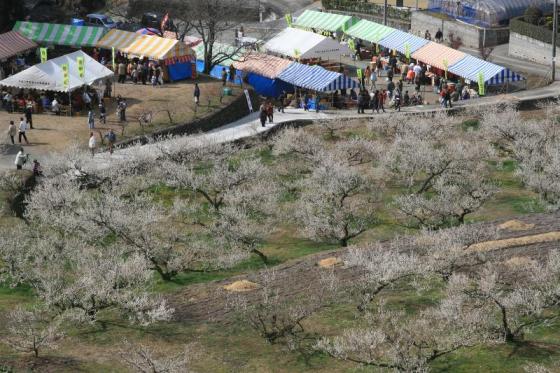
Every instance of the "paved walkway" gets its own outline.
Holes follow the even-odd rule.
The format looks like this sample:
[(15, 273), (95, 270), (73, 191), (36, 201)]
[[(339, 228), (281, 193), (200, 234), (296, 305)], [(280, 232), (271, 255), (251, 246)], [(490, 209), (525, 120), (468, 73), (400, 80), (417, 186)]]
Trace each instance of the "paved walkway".
[[(381, 120), (396, 113), (393, 109), (388, 109), (386, 114), (374, 114), (370, 111), (365, 114), (358, 114), (356, 110), (341, 110), (323, 111), (318, 113), (301, 109), (287, 108), (284, 113), (275, 112), (274, 123), (267, 123), (266, 127), (262, 127), (257, 113), (253, 113), (239, 120), (209, 132), (195, 135), (180, 137), (179, 141), (184, 140), (185, 142), (194, 139), (210, 143), (220, 143), (233, 141), (261, 134), (281, 124), (301, 120), (335, 120), (354, 119)], [(486, 105), (492, 105), (507, 102), (515, 103), (556, 97), (560, 96), (560, 82), (556, 82), (549, 86), (539, 89), (489, 97), (480, 99), (455, 102), (454, 107), (459, 108)], [(112, 156), (107, 152), (96, 154), (93, 161), (97, 167), (106, 167), (116, 160), (134, 159), (139, 156), (154, 155), (158, 153), (160, 148), (165, 147), (170, 140), (164, 140), (159, 142), (143, 145), (133, 146), (116, 150)], [(406, 107), (402, 109), (401, 113), (426, 113), (441, 110), (440, 106), (432, 105), (424, 105), (424, 106)], [(13, 155), (8, 158), (0, 157), (0, 169), (13, 168)]]
[[(301, 109), (287, 108), (284, 113), (275, 112), (274, 123), (267, 123), (266, 127), (261, 127), (258, 113), (253, 113), (237, 121), (209, 132), (193, 136), (189, 139), (197, 138), (208, 143), (220, 143), (232, 141), (257, 135), (267, 131), (283, 123), (291, 122), (299, 120), (330, 120), (357, 119), (380, 120), (395, 113), (394, 109), (388, 109), (386, 114), (374, 114), (370, 111), (365, 114), (359, 114), (354, 110), (346, 110), (326, 111), (317, 113), (313, 111), (305, 111)], [(453, 103), (456, 108), (468, 107), (494, 104), (508, 102), (515, 103), (526, 101), (538, 100), (550, 97), (556, 97), (560, 95), (560, 81), (547, 87), (530, 91), (523, 91), (515, 93)], [(109, 164), (114, 160), (125, 159), (139, 153), (156, 153), (158, 147), (165, 146), (165, 141), (141, 146), (137, 146), (116, 150), (114, 154), (103, 153), (96, 155), (95, 161), (100, 164)], [(408, 107), (402, 109), (401, 113), (426, 113), (440, 110), (440, 106), (432, 105)]]

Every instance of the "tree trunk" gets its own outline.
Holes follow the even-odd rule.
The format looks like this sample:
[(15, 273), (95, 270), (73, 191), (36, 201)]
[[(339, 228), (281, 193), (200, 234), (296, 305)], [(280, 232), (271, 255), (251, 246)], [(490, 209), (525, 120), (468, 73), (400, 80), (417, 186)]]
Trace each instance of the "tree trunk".
[(256, 249), (252, 249), (252, 252), (255, 254), (257, 254), (264, 264), (268, 264), (268, 259), (266, 255), (260, 251)]

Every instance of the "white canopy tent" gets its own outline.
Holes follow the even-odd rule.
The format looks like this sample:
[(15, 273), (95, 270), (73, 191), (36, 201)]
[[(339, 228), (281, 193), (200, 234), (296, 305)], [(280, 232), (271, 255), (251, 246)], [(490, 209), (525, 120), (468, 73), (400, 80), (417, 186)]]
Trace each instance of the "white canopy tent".
[(338, 41), (318, 34), (294, 28), (287, 28), (267, 42), (264, 47), (267, 52), (280, 55), (287, 56), (294, 58), (307, 59), (339, 60), (342, 55), (351, 55), (350, 49), (345, 45), (340, 44)]
[[(0, 86), (14, 87), (18, 88), (62, 92), (70, 92), (85, 85), (91, 85), (99, 81), (113, 76), (113, 71), (99, 63), (82, 51), (77, 51), (33, 66), (19, 73), (0, 81)], [(68, 64), (69, 68), (69, 81), (66, 87), (64, 86), (62, 64)], [(83, 57), (84, 61), (84, 77), (79, 77), (77, 57)]]

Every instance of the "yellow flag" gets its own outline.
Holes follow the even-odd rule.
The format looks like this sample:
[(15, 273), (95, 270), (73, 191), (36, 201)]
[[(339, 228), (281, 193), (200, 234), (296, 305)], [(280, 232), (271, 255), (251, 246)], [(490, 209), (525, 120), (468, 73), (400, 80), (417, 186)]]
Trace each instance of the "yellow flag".
[(80, 78), (84, 78), (85, 74), (85, 70), (84, 59), (83, 57), (77, 57), (78, 74)]
[(286, 14), (285, 17), (286, 22), (288, 27), (292, 27), (292, 15), (290, 14)]
[(47, 53), (47, 48), (40, 48), (40, 53), (41, 63), (45, 63), (46, 62), (48, 58)]
[(410, 59), (410, 45), (411, 44), (407, 43), (405, 45), (405, 55), (407, 59)]
[(485, 83), (484, 74), (483, 72), (479, 72), (478, 77), (478, 78), (479, 95), (484, 97), (485, 93)]
[(69, 86), (69, 65), (67, 64), (62, 64), (61, 66), (63, 74), (63, 85), (66, 90)]

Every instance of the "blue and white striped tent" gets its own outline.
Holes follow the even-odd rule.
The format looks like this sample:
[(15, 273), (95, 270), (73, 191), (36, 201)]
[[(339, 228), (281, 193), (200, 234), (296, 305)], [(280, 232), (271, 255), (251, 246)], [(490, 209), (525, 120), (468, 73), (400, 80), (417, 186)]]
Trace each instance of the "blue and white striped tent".
[(507, 82), (513, 82), (522, 81), (526, 78), (508, 69), (504, 68), (501, 72), (497, 74), (488, 81), (487, 80), (487, 84), (492, 85), (498, 85), (503, 84)]
[(321, 92), (332, 92), (341, 89), (357, 88), (359, 83), (342, 74), (330, 71), (318, 66), (311, 66), (298, 63), (293, 63), (281, 73), (279, 74), (277, 78), (298, 87)]
[(429, 41), (425, 39), (399, 30), (396, 30), (379, 41), (379, 44), (389, 49), (396, 50), (405, 55), (408, 44), (409, 53), (413, 53), (428, 43)]
[(525, 79), (521, 75), (511, 72), (510, 70), (503, 67), (483, 60), (469, 55), (460, 60), (460, 61), (449, 67), (449, 72), (475, 82), (477, 82), (479, 78), (479, 74), (482, 73), (485, 82), (490, 85), (496, 85), (506, 83), (504, 82), (520, 81)]

